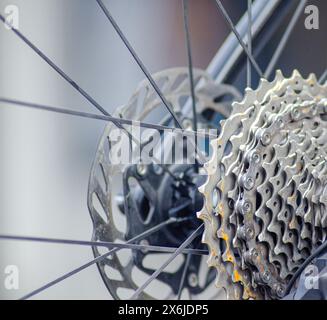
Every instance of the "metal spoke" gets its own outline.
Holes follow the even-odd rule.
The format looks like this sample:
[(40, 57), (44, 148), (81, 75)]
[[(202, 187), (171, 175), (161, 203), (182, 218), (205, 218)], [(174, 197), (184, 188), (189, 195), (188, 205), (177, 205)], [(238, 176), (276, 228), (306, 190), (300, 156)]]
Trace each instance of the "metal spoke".
[[(247, 46), (250, 54), (252, 54), (252, 0), (248, 0), (248, 9), (247, 7), (248, 15), (248, 19), (247, 38)], [(252, 66), (249, 57), (247, 57), (247, 87), (251, 88), (252, 83), (251, 70)]]
[(327, 68), (321, 76), (319, 80), (319, 83), (322, 84), (323, 84), (323, 82), (327, 80)]
[[(185, 38), (187, 53), (188, 61), (188, 65), (190, 84), (192, 102), (193, 124), (193, 130), (197, 132), (197, 122), (196, 103), (195, 88), (193, 72), (193, 67), (192, 56), (191, 45), (189, 27), (189, 0), (184, 0), (182, 1), (183, 7), (183, 14), (184, 26)], [(196, 172), (200, 171), (199, 170), (199, 166), (197, 161), (195, 167)], [(195, 148), (197, 149), (198, 142), (197, 140), (197, 136), (195, 136)]]
[(181, 298), (182, 291), (184, 287), (185, 280), (186, 274), (190, 264), (191, 258), (192, 257), (189, 253), (186, 258), (186, 261), (183, 270), (182, 276), (180, 281), (179, 288), (177, 296), (177, 300), (180, 300)]
[[(12, 27), (0, 13), (0, 20), (6, 25), (26, 44), (46, 62), (50, 66), (62, 77), (82, 95), (93, 105), (100, 111), (105, 115), (111, 117), (110, 121), (112, 121), (117, 127), (122, 129), (127, 136), (139, 146), (139, 141), (128, 132), (121, 124), (121, 119), (119, 122), (113, 117), (102, 107), (87, 93), (80, 87), (62, 70), (53, 62), (39, 49), (28, 39), (18, 30)], [(122, 38), (124, 42), (128, 47), (132, 54), (139, 64), (143, 71), (158, 94), (163, 101), (167, 108), (173, 113), (172, 115), (175, 119), (179, 127), (182, 128), (174, 112), (171, 108), (154, 81), (127, 41), (126, 39), (106, 8), (98, 2), (103, 9), (108, 18), (113, 24), (116, 30)], [(175, 179), (178, 180), (169, 170), (166, 166), (160, 164), (159, 160), (153, 157), (154, 161), (160, 165), (167, 172)], [(203, 155), (196, 149), (200, 158)]]
[[(9, 24), (4, 17), (0, 13), (0, 19), (3, 23), (9, 27), (12, 32), (16, 35), (28, 46), (38, 55), (51, 67), (65, 80), (76, 90), (84, 97), (95, 107), (103, 114), (107, 116), (111, 116), (109, 112), (108, 112), (96, 101), (74, 81), (61, 69), (26, 37), (18, 30)], [(120, 123), (115, 120), (111, 121), (118, 127), (124, 130)], [(125, 130), (125, 132), (130, 139), (135, 141), (132, 136), (129, 132)]]
[(183, 11), (184, 25), (185, 39), (187, 52), (189, 73), (190, 85), (192, 102), (193, 122), (193, 128), (196, 132), (197, 130), (197, 121), (196, 104), (195, 89), (193, 71), (192, 53), (191, 46), (190, 38), (189, 25), (189, 0), (183, 0)]
[(215, 2), (217, 5), (217, 6), (221, 12), (225, 20), (230, 27), (237, 39), (238, 39), (239, 43), (242, 47), (249, 59), (259, 75), (261, 76), (259, 77), (264, 77), (263, 73), (261, 69), (255, 60), (253, 56), (249, 51), (246, 45), (242, 39), (236, 28), (233, 23), (227, 12), (223, 6), (220, 0), (215, 0)]
[[(65, 80), (74, 88), (94, 106), (103, 114), (111, 117), (110, 113), (108, 112), (97, 102), (85, 91), (74, 81), (61, 69), (51, 60), (38, 48), (27, 38), (18, 30), (11, 26), (0, 13), (0, 20), (6, 25), (27, 45), (47, 63), (51, 67)], [(140, 143), (124, 128), (123, 128), (121, 124), (112, 118), (111, 120), (117, 127), (122, 129), (128, 137), (136, 143)]]
[[(145, 250), (149, 251), (169, 253), (173, 253), (177, 248), (172, 247), (149, 245), (134, 244), (124, 243), (119, 243), (103, 241), (92, 241), (76, 240), (64, 239), (50, 238), (38, 237), (24, 236), (8, 235), (0, 234), (0, 240), (13, 240), (35, 242), (58, 244), (89, 246), (113, 248), (125, 249), (138, 250)], [(199, 249), (184, 249), (183, 253), (190, 255), (208, 255), (208, 251)]]
[(175, 132), (181, 133), (186, 136), (189, 135), (189, 136), (198, 135), (199, 137), (216, 138), (216, 135), (211, 134), (199, 131), (199, 132), (171, 127), (143, 122), (126, 119), (105, 115), (100, 115), (67, 109), (60, 107), (56, 107), (39, 104), (10, 99), (4, 98), (0, 98), (0, 102), (4, 103), (11, 104), (21, 107), (25, 107), (40, 110), (80, 117), (98, 120), (106, 121), (110, 121), (116, 123), (134, 126), (138, 126), (146, 128), (158, 130), (162, 131), (167, 130)]
[[(138, 126), (146, 128), (158, 130), (162, 131), (167, 130), (174, 132), (179, 133), (185, 136), (198, 137), (196, 136), (214, 139), (218, 136), (208, 133), (199, 131), (199, 132), (171, 127), (159, 125), (119, 118), (113, 117), (110, 115), (98, 115), (77, 111), (61, 108), (42, 105), (38, 104), (19, 101), (10, 99), (0, 98), (0, 102), (12, 104), (22, 107), (27, 107), (36, 109), (41, 110), (48, 111), (82, 117), (113, 122), (118, 128), (122, 129), (125, 134), (134, 142), (135, 142), (138, 147), (142, 146), (138, 140), (128, 131), (121, 125), (124, 124), (134, 126)], [(152, 158), (155, 163), (162, 167), (165, 172), (166, 172), (177, 181), (181, 179), (172, 173), (167, 166), (161, 163), (157, 158), (153, 156)], [(200, 157), (203, 162), (205, 162), (205, 158), (197, 148), (195, 150), (197, 155)], [(193, 146), (193, 142), (191, 141), (191, 142)]]
[(302, 14), (303, 12), (304, 6), (306, 5), (307, 1), (308, 0), (301, 0), (294, 13), (277, 47), (268, 65), (264, 74), (264, 77), (268, 79), (272, 72), (281, 54), (284, 49), (293, 30), (298, 20)]
[(96, 0), (103, 12), (108, 19), (119, 36), (141, 69), (156, 92), (169, 112), (171, 114), (179, 128), (183, 128), (183, 127), (176, 114), (169, 104), (169, 103), (166, 99), (154, 80), (148, 71), (143, 63), (140, 59), (135, 51), (129, 42), (116, 22), (112, 16), (109, 11), (101, 0)]
[[(102, 261), (114, 253), (120, 250), (120, 248), (115, 248), (102, 255), (101, 255), (85, 264), (65, 274), (50, 282), (22, 297), (20, 300), (25, 300), (51, 287), (76, 274), (93, 265)], [(132, 243), (141, 240), (154, 233), (160, 230), (170, 224), (175, 223), (181, 221), (175, 218), (171, 218), (155, 226), (135, 237), (125, 243)]]
[(203, 228), (204, 224), (201, 224), (181, 245), (180, 247), (176, 249), (174, 253), (172, 254), (168, 260), (164, 262), (164, 264), (153, 273), (144, 284), (137, 289), (130, 299), (132, 300), (137, 298), (153, 280), (157, 278), (160, 273), (188, 246), (203, 230)]
[(5, 24), (26, 44), (37, 54), (51, 67), (63, 78), (75, 89), (83, 96), (95, 107), (102, 113), (106, 115), (110, 115), (106, 110), (87, 93), (61, 69), (51, 60), (39, 49), (28, 39), (18, 30), (9, 25), (5, 18), (0, 14), (0, 20)]

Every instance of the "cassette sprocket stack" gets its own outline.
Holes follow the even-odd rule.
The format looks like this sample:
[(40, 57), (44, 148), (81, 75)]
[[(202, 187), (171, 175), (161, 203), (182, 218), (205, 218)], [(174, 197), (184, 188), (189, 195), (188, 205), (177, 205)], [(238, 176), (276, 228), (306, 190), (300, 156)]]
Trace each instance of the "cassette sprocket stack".
[(212, 141), (213, 156), (205, 166), (208, 176), (206, 181), (200, 190), (204, 197), (204, 206), (197, 216), (205, 222), (203, 240), (209, 247), (210, 253), (208, 265), (217, 269), (216, 285), (224, 289), (227, 299), (278, 299), (284, 297), (286, 285), (294, 273), (315, 248), (326, 239), (327, 223), (327, 113), (327, 85), (320, 85), (312, 73), (306, 80), (295, 70), (290, 78), (286, 78), (278, 71), (272, 83), (262, 79), (257, 90), (248, 89), (242, 102), (234, 103), (231, 116), (222, 123), (222, 129), (218, 139)]

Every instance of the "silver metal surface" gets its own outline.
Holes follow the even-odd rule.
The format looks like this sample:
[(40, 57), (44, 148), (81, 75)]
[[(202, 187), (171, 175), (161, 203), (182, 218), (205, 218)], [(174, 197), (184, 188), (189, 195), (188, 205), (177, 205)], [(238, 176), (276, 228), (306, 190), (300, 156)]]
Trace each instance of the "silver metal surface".
[[(207, 181), (200, 189), (205, 199), (204, 207), (198, 215), (205, 223), (205, 230), (203, 240), (210, 247), (209, 265), (217, 268), (216, 285), (225, 289), (226, 299), (242, 299), (281, 298), (284, 294), (287, 283), (292, 275), (314, 248), (326, 239), (327, 215), (325, 201), (327, 160), (326, 156), (327, 146), (326, 141), (327, 125), (325, 120), (327, 103), (327, 85), (319, 85), (313, 73), (305, 80), (296, 70), (288, 80), (278, 71), (273, 82), (262, 80), (257, 90), (248, 89), (243, 101), (233, 105), (233, 113), (222, 125), (222, 131), (217, 140), (212, 141), (213, 157), (206, 165), (208, 176)], [(218, 194), (218, 201), (213, 205), (213, 193)]]

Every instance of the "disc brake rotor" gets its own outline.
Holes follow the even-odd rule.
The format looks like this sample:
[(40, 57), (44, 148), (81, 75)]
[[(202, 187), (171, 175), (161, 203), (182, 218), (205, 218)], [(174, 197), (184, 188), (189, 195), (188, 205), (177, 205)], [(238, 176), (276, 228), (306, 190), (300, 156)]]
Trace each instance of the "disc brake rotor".
[(204, 205), (198, 216), (205, 224), (203, 240), (209, 247), (210, 253), (208, 264), (215, 267), (217, 272), (216, 285), (224, 290), (226, 299), (272, 298), (277, 299), (284, 297), (286, 285), (294, 273), (308, 256), (326, 239), (327, 217), (326, 207), (327, 201), (327, 85), (319, 85), (314, 74), (305, 79), (296, 70), (288, 80), (278, 71), (275, 80), (271, 82), (262, 79), (257, 90), (247, 89), (243, 102), (233, 104), (232, 113), (228, 119), (222, 122), (222, 128), (218, 139), (212, 141), (213, 157), (205, 166), (208, 174), (207, 180), (200, 190), (204, 196)]
[[(124, 242), (173, 216), (189, 218), (180, 224), (167, 227), (140, 243), (143, 244), (178, 247), (198, 224), (195, 214), (202, 206), (202, 197), (198, 195), (198, 187), (202, 182), (202, 177), (195, 172), (192, 165), (171, 165), (168, 170), (182, 178), (183, 183), (178, 183), (158, 165), (124, 165), (112, 163), (109, 157), (109, 152), (118, 142), (111, 136), (115, 126), (109, 122), (100, 141), (90, 176), (88, 195), (88, 205), (94, 228), (93, 240), (99, 241)], [(99, 270), (106, 286), (114, 298), (127, 298), (161, 265), (165, 258), (165, 254), (123, 249), (111, 255), (98, 265)], [(240, 99), (239, 92), (229, 85), (216, 85), (204, 71), (194, 69), (194, 81), (196, 85), (198, 128), (216, 128), (221, 119), (227, 118), (230, 113), (231, 102)], [(182, 119), (184, 127), (192, 129), (192, 119), (185, 106), (190, 99), (189, 77), (187, 68), (178, 68), (164, 71), (153, 75), (154, 79), (178, 116)], [(143, 81), (127, 104), (116, 111), (115, 116), (140, 121), (155, 122), (159, 115), (163, 120), (162, 124), (169, 124), (172, 119), (168, 116), (160, 116), (160, 110), (165, 110), (155, 92), (147, 81)], [(204, 258), (197, 256), (191, 256), (185, 282), (185, 293), (191, 298), (211, 297), (218, 294), (213, 286), (214, 272), (208, 270)], [(153, 282), (146, 292), (141, 294), (138, 299), (168, 298), (176, 296), (187, 256), (183, 254)], [(95, 257), (108, 252), (94, 246), (93, 250)]]

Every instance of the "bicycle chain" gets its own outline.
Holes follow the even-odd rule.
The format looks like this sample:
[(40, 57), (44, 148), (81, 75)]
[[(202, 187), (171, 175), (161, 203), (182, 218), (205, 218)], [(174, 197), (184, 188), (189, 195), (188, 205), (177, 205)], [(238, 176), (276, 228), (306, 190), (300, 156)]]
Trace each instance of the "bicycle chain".
[(221, 124), (222, 129), (218, 139), (212, 142), (213, 156), (205, 166), (208, 176), (206, 182), (200, 189), (204, 196), (204, 207), (197, 215), (205, 224), (203, 240), (209, 247), (210, 253), (208, 264), (217, 269), (216, 285), (225, 290), (227, 299), (245, 299), (282, 298), (285, 293), (285, 287), (291, 276), (308, 255), (326, 238), (327, 218), (326, 208), (327, 200), (327, 150), (326, 137), (327, 85), (319, 85), (313, 73), (305, 80), (296, 70), (288, 80), (278, 71), (272, 83), (262, 79), (257, 90), (246, 89), (244, 100), (239, 103), (234, 103), (231, 116)]

